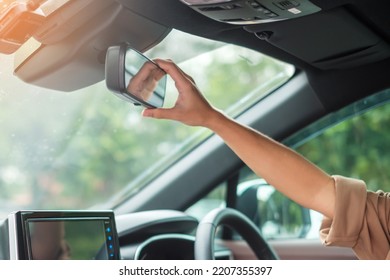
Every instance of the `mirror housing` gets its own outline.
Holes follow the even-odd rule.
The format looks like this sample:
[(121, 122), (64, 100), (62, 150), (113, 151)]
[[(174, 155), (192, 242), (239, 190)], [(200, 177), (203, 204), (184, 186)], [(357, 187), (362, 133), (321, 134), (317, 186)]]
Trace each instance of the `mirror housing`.
[(135, 105), (141, 105), (147, 108), (158, 108), (163, 106), (165, 97), (167, 74), (154, 62), (141, 53), (131, 47), (127, 42), (119, 45), (108, 48), (106, 55), (105, 74), (107, 88), (113, 92), (118, 97)]

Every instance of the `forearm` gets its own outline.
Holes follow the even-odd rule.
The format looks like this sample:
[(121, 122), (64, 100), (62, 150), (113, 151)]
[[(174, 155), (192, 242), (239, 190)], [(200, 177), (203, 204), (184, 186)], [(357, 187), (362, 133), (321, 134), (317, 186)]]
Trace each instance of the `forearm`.
[(301, 205), (319, 211), (332, 219), (333, 215), (335, 196), (334, 183), (331, 177), (290, 149), (257, 132), (234, 121), (212, 107), (200, 92), (192, 78), (185, 73), (171, 61), (165, 60), (155, 60), (163, 70), (172, 77), (178, 90), (178, 98), (173, 108), (163, 109), (150, 109), (144, 110), (143, 115), (147, 117), (176, 120), (186, 124), (207, 127), (223, 138), (227, 144), (255, 173), (263, 178), (280, 191)]
[(334, 181), (330, 176), (298, 154), (292, 150), (262, 134), (245, 126), (241, 125), (235, 121), (218, 112), (213, 112), (212, 116), (205, 126), (209, 128), (219, 135), (234, 152), (259, 176), (263, 178), (281, 192), (296, 202), (305, 207), (313, 209), (320, 212), (329, 217), (333, 217), (334, 203), (335, 199), (334, 188)]

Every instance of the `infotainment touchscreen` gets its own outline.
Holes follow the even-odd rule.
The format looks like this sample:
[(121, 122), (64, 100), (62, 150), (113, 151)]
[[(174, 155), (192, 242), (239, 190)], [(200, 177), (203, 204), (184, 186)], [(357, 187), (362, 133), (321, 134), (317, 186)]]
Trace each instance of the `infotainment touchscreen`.
[(16, 259), (49, 260), (87, 260), (92, 259), (109, 260), (120, 259), (119, 246), (113, 211), (19, 211), (9, 215), (10, 245), (10, 259)]

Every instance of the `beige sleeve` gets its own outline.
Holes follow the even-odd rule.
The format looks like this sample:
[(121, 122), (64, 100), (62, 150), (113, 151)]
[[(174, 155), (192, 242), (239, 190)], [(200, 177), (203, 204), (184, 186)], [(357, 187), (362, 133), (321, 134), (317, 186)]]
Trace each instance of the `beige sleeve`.
[(389, 244), (390, 240), (389, 225), (388, 223), (390, 214), (390, 195), (381, 191), (374, 193), (367, 190), (366, 185), (363, 181), (339, 176), (333, 176), (335, 181), (336, 195), (335, 212), (333, 220), (326, 217), (323, 220), (320, 231), (320, 237), (323, 243), (327, 246), (335, 246), (348, 247), (352, 248), (360, 259), (385, 259), (389, 257), (389, 252), (390, 248)]

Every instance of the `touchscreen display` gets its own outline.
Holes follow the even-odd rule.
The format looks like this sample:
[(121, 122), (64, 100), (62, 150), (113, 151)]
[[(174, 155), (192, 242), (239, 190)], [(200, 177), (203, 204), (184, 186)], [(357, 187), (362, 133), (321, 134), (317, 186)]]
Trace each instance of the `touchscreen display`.
[[(47, 211), (23, 210), (10, 213), (4, 227), (3, 231), (8, 231), (8, 239), (3, 242), (7, 247), (7, 255), (3, 258), (15, 260), (120, 260), (120, 255), (119, 241), (116, 228), (114, 211), (110, 210), (84, 210), (77, 210), (61, 211), (59, 210)], [(0, 254), (2, 248), (0, 243)]]
[(31, 219), (27, 221), (28, 226), (30, 255), (31, 259), (50, 260), (63, 260), (70, 259), (77, 260), (100, 259), (109, 259), (114, 256), (112, 239), (110, 224), (108, 220), (75, 220), (71, 219), (65, 220), (47, 220), (43, 221), (39, 219)]

